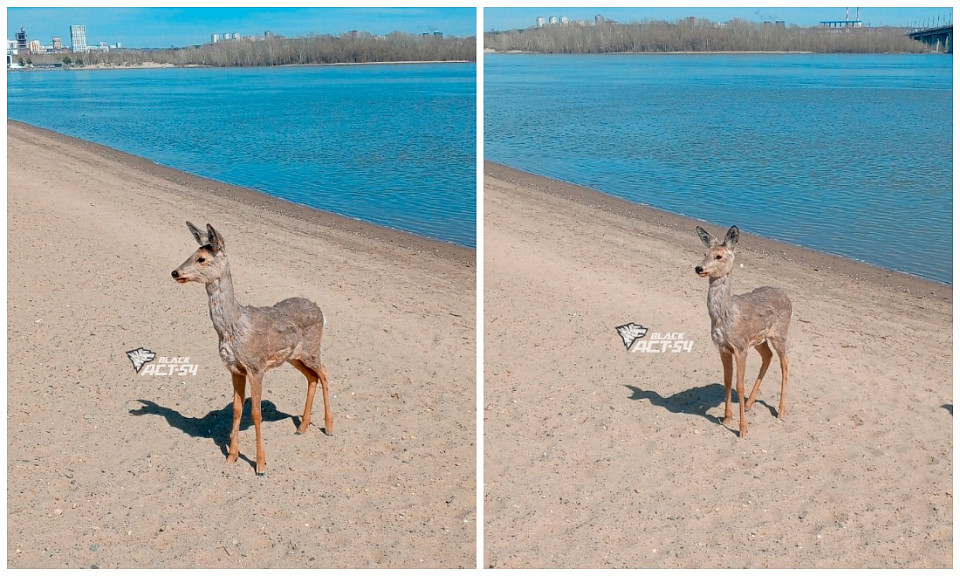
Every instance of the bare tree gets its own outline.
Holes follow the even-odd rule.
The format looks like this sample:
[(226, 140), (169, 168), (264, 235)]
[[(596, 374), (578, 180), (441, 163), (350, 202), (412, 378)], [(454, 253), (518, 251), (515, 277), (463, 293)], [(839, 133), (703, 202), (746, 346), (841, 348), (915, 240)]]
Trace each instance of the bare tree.
[(838, 53), (918, 53), (928, 50), (922, 43), (912, 40), (899, 28), (846, 28), (842, 29), (791, 27), (770, 23), (758, 23), (737, 19), (721, 24), (699, 19), (685, 19), (675, 22), (647, 21), (624, 24), (604, 22), (588, 25), (553, 25), (537, 28), (487, 33), (484, 37), (484, 48), (499, 51), (516, 51), (546, 53), (618, 53), (641, 52), (741, 52), (748, 51)]

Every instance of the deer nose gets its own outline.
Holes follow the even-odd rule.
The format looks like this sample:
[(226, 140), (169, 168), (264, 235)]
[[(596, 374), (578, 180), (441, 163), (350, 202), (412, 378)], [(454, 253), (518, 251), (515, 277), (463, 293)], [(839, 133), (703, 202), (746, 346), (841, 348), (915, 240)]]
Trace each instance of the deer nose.
[(174, 279), (175, 279), (179, 278), (179, 274), (177, 270), (174, 270), (171, 274)]
[[(696, 266), (695, 268), (695, 272), (698, 274), (700, 274), (703, 272), (703, 268), (700, 266)], [(176, 277), (176, 272), (174, 272), (174, 277)]]

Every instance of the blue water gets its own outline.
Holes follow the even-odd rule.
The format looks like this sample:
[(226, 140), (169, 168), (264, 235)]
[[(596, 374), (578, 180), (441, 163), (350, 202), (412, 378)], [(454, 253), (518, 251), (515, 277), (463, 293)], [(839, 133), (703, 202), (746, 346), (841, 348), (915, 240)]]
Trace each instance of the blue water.
[(325, 211), (469, 247), (476, 247), (476, 64), (436, 64), (236, 69), (180, 69), (8, 72), (7, 117), (128, 152), (189, 173), (253, 189)]
[[(952, 55), (487, 55), (484, 64), (484, 159), (587, 187), (632, 201), (709, 222), (721, 231), (734, 224), (749, 232), (952, 285), (952, 78)], [(699, 242), (691, 230), (691, 244)]]

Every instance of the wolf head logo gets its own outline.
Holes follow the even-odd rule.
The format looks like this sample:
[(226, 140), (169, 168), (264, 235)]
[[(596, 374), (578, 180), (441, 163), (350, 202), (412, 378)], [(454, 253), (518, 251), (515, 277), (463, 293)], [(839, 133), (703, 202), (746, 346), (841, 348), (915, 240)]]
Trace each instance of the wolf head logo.
[(640, 325), (631, 322), (627, 324), (616, 327), (617, 332), (620, 335), (627, 350), (630, 350), (634, 343), (638, 340), (644, 337), (648, 330), (648, 329)]
[(126, 353), (133, 365), (136, 372), (139, 373), (142, 367), (156, 357), (156, 354), (142, 347), (135, 350), (127, 351)]

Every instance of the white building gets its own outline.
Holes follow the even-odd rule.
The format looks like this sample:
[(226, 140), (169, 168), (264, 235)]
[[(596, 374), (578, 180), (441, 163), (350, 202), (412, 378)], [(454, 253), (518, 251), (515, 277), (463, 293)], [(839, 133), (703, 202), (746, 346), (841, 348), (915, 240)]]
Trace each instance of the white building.
[(76, 53), (84, 53), (88, 51), (86, 36), (85, 25), (71, 25), (70, 27), (72, 51)]

